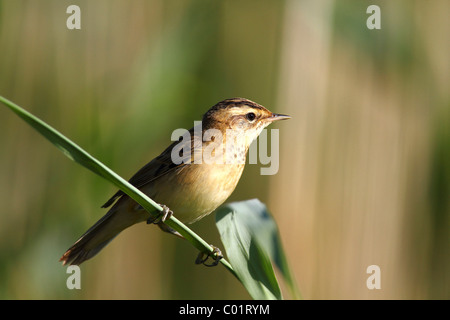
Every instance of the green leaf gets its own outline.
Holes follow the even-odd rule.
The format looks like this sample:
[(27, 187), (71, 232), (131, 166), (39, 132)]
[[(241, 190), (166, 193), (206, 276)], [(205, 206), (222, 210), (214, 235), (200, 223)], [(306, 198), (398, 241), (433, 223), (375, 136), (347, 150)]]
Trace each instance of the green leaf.
[(68, 158), (78, 163), (116, 185), (119, 188), (134, 199), (149, 212), (153, 212), (162, 211), (162, 208), (155, 202), (118, 175), (102, 163), (96, 159), (72, 141), (40, 119), (12, 102), (1, 96), (0, 95), (0, 100), (14, 112), (62, 151)]
[(263, 203), (255, 199), (227, 204), (218, 209), (216, 213), (216, 223), (229, 260), (238, 277), (254, 299), (283, 299), (272, 265), (271, 260), (279, 268), (293, 297), (298, 299), (301, 297), (288, 267), (286, 258), (281, 243), (276, 223)]
[[(106, 166), (69, 139), (46, 123), (9, 100), (0, 95), (0, 102), (2, 102), (20, 117), (61, 150), (67, 157), (109, 181), (115, 185), (138, 203), (150, 214), (156, 214), (163, 209), (155, 202), (139, 190), (118, 175)], [(178, 220), (173, 216), (164, 222), (185, 237), (192, 245), (202, 252), (209, 253), (213, 252), (213, 248), (209, 244)], [(234, 271), (229, 263), (225, 259), (221, 259), (221, 263), (234, 275)]]

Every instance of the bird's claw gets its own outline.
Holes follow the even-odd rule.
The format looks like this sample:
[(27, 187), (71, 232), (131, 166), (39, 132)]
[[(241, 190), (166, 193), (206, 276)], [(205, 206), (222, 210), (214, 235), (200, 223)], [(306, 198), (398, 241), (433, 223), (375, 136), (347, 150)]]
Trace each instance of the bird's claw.
[(166, 205), (160, 205), (162, 208), (163, 209), (158, 217), (154, 218), (155, 217), (151, 217), (147, 220), (147, 224), (152, 224), (150, 223), (156, 224), (163, 223), (173, 215), (173, 211), (169, 209)]
[[(196, 264), (203, 264), (204, 266), (211, 267), (217, 266), (220, 261), (223, 257), (223, 255), (220, 249), (212, 245), (211, 246), (213, 249), (213, 251), (208, 253), (200, 252), (195, 261)], [(209, 257), (212, 257), (214, 261), (210, 264), (209, 264), (204, 263), (207, 261)], [(206, 257), (203, 256), (207, 255), (206, 256)]]

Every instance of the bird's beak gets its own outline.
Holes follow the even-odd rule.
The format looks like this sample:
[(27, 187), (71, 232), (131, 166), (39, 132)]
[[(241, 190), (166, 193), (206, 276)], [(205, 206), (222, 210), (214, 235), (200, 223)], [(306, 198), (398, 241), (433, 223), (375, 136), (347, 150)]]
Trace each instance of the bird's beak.
[(290, 119), (292, 117), (288, 115), (272, 113), (272, 115), (268, 118), (266, 119), (269, 120), (271, 122), (275, 121), (282, 120)]

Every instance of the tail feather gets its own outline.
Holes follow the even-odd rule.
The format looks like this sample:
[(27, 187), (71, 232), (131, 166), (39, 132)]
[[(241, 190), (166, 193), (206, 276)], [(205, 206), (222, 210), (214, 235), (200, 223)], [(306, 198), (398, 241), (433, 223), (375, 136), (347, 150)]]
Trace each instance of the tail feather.
[(126, 204), (117, 203), (109, 211), (74, 243), (63, 255), (60, 259), (63, 263), (63, 265), (78, 265), (87, 260), (93, 257), (98, 253), (109, 243), (123, 230), (136, 223), (141, 221), (145, 221), (145, 213), (133, 212), (128, 211)]
[(91, 249), (88, 248), (89, 239), (82, 237), (63, 254), (59, 261), (62, 261), (63, 265), (79, 265), (83, 262), (93, 257), (98, 253), (108, 244), (116, 237), (114, 236), (110, 239), (105, 241), (97, 245)]

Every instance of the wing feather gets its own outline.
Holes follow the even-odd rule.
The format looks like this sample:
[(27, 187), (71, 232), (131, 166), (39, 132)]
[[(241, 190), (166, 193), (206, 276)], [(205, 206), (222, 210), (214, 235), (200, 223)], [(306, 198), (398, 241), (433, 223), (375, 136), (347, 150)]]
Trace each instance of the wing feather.
[[(172, 171), (180, 169), (188, 164), (193, 163), (195, 151), (201, 149), (202, 140), (198, 140), (194, 139), (194, 127), (183, 135), (184, 138), (174, 142), (158, 156), (144, 166), (131, 177), (128, 182), (139, 189), (148, 184), (151, 183)], [(194, 150), (194, 152), (184, 153), (181, 156), (181, 163), (177, 164), (172, 161), (172, 150), (177, 146), (177, 150)], [(106, 208), (110, 206), (119, 198), (126, 194), (123, 191), (119, 190), (101, 207)], [(190, 138), (185, 135), (189, 134)]]

